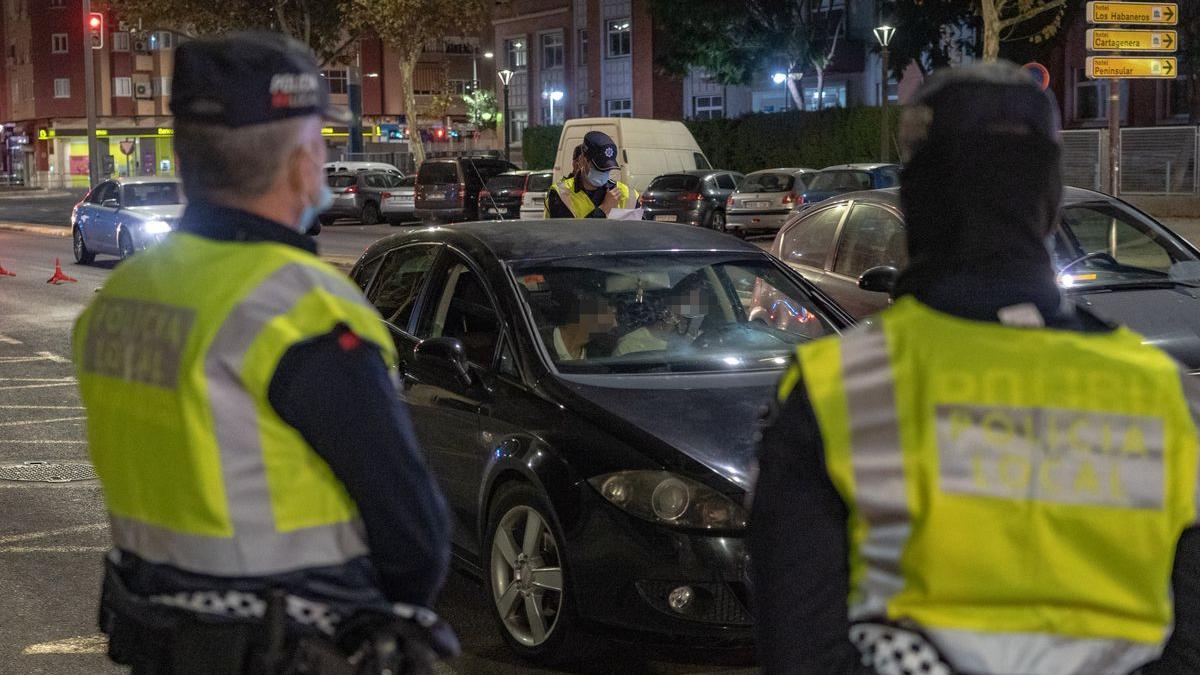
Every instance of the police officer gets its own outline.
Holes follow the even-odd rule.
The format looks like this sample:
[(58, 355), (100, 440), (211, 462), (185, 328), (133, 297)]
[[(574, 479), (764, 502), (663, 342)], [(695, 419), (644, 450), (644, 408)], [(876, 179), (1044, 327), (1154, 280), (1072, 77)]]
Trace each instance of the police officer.
[(905, 114), (900, 135), (907, 155), (900, 196), (907, 217), (909, 264), (894, 289), (895, 303), (867, 325), (802, 346), (778, 390), (779, 406), (762, 437), (749, 538), (761, 660), (766, 673), (943, 673), (1061, 675), (1200, 673), (1200, 533), (1197, 529), (1197, 421), (1200, 393), (1195, 377), (1127, 329), (1111, 327), (1062, 299), (1046, 246), (1056, 222), (1061, 193), (1059, 128), (1055, 104), (1018, 67), (1002, 62), (943, 71), (930, 78)]
[[(324, 171), (323, 119), (345, 120), (332, 109), (315, 60), (307, 48), (279, 34), (263, 33), (190, 41), (177, 49), (171, 107), (176, 119), (175, 140), (188, 207), (167, 240), (119, 267), (78, 320), (74, 335), (75, 364), (88, 418), (89, 450), (104, 488), (115, 548), (109, 554), (101, 615), (113, 659), (144, 673), (278, 672), (293, 658), (311, 672), (336, 672), (339, 655), (415, 630), (418, 637), (390, 643), (392, 651), (456, 648), (453, 637), (428, 609), (445, 578), (449, 555), (446, 505), (421, 457), (391, 372), (395, 348), (379, 316), (345, 275), (318, 259), (306, 230), (331, 199)], [(432, 652), (417, 654), (428, 665)]]
[(611, 172), (620, 168), (617, 160), (617, 146), (607, 134), (597, 131), (591, 131), (586, 134), (581, 145), (583, 153), (574, 155), (574, 174), (556, 183), (546, 194), (544, 218), (607, 218), (613, 209), (633, 209), (640, 202), (637, 191), (611, 177)]

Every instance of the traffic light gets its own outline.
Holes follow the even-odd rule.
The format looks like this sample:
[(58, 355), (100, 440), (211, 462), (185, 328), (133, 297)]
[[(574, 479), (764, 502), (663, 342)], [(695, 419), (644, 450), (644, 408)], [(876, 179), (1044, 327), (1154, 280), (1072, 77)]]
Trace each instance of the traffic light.
[(100, 49), (103, 47), (104, 27), (104, 17), (103, 13), (97, 12), (92, 12), (88, 14), (87, 27), (92, 49)]

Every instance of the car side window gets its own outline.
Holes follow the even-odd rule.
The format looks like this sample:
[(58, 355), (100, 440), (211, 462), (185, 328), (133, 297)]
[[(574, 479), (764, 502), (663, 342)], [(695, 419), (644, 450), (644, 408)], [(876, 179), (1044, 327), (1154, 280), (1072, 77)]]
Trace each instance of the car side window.
[(878, 183), (878, 188), (886, 188), (895, 186), (899, 184), (899, 172), (893, 168), (885, 168), (880, 170), (879, 174)]
[(373, 279), (385, 256), (379, 256), (366, 263), (353, 275), (353, 279), (358, 286), (365, 292), (372, 279)]
[(717, 176), (717, 184), (720, 189), (732, 190), (736, 189), (736, 184), (733, 177), (729, 174), (721, 174)]
[(1099, 253), (1106, 253), (1121, 264), (1150, 269), (1166, 273), (1175, 261), (1164, 242), (1151, 230), (1120, 210), (1108, 205), (1077, 205), (1063, 209), (1063, 218), (1079, 247), (1066, 255), (1056, 254), (1056, 265), (1060, 267), (1083, 255)]
[(854, 206), (842, 230), (833, 269), (834, 273), (856, 278), (872, 267), (887, 265), (901, 269), (907, 264), (907, 253), (904, 228), (899, 218), (886, 209), (873, 204), (859, 203)]
[(432, 245), (416, 245), (398, 249), (388, 254), (381, 267), (375, 287), (371, 294), (371, 301), (384, 319), (393, 326), (406, 331), (418, 297), (436, 257), (439, 247)]
[(801, 220), (790, 228), (783, 238), (781, 250), (781, 256), (783, 260), (790, 263), (823, 269), (830, 249), (833, 243), (837, 228), (847, 208), (847, 203), (840, 203), (831, 207), (825, 208)]
[(115, 193), (117, 185), (109, 181), (98, 186), (94, 192), (93, 204), (102, 205), (105, 200), (118, 198)]
[(421, 338), (449, 337), (459, 339), (469, 362), (489, 369), (494, 363), (497, 345), (500, 340), (500, 325), (498, 313), (491, 301), (481, 280), (468, 266), (460, 262), (451, 266), (447, 273), (445, 285), (432, 315), (427, 317), (417, 335)]

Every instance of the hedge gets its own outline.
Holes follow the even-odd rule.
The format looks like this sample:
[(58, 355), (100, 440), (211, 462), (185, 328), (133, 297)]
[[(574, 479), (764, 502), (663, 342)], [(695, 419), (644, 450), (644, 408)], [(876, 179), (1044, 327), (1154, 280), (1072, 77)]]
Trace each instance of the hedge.
[[(843, 163), (878, 161), (880, 152), (880, 109), (875, 107), (832, 108), (824, 111), (793, 111), (778, 113), (756, 113), (733, 119), (693, 120), (685, 123), (714, 167), (746, 173), (763, 168), (791, 166), (817, 168)], [(552, 168), (562, 126), (539, 126), (525, 129), (523, 145), (526, 167), (532, 169)], [(897, 127), (899, 109), (894, 107), (888, 110), (893, 138)]]

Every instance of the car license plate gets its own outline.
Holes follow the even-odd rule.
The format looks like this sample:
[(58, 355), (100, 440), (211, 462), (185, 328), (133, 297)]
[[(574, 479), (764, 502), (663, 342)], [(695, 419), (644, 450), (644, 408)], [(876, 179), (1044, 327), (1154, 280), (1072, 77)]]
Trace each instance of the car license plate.
[(771, 206), (771, 202), (767, 201), (754, 201), (750, 202), (746, 202), (745, 205), (748, 208), (767, 208)]
[(484, 210), (486, 211), (485, 212), (490, 215), (496, 215), (499, 213), (497, 209), (493, 208), (488, 208)]
[(435, 193), (427, 195), (426, 199), (433, 201), (441, 201), (446, 199), (445, 194)]
[(655, 221), (670, 222), (677, 222), (677, 215), (657, 215), (653, 217)]

